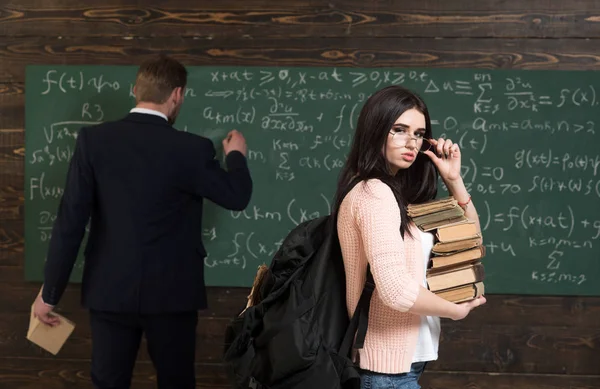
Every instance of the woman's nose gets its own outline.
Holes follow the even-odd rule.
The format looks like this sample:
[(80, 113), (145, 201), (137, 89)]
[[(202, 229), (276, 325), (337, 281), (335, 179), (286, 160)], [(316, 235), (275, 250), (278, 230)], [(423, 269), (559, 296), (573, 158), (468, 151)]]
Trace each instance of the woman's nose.
[(413, 137), (408, 137), (406, 141), (406, 146), (408, 149), (410, 145), (410, 148), (416, 148), (417, 146), (418, 141), (417, 138)]

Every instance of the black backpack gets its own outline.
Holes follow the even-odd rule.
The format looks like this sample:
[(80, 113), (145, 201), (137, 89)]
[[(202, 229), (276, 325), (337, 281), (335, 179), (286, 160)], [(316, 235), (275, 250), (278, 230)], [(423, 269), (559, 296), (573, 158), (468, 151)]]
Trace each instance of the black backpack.
[(355, 348), (362, 348), (367, 328), (370, 300), (375, 286), (371, 273), (367, 268), (367, 280), (354, 315), (349, 320), (346, 305), (345, 272), (334, 217), (325, 216), (304, 222), (290, 232), (275, 255), (258, 290), (260, 294), (259, 302), (243, 311), (226, 327), (224, 361), (232, 388), (273, 389), (313, 389), (320, 388), (360, 389), (360, 376), (350, 357), (353, 342)]

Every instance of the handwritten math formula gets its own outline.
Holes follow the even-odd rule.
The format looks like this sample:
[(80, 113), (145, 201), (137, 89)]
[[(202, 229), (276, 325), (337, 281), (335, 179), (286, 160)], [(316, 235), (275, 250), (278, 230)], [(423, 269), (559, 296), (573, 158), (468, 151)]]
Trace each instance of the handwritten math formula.
[[(480, 216), (486, 250), (486, 290), (513, 293), (600, 293), (600, 174), (600, 152), (597, 133), (600, 122), (600, 77), (579, 72), (568, 78), (555, 77), (553, 72), (469, 70), (465, 69), (389, 69), (258, 67), (191, 67), (183, 107), (175, 128), (211, 138), (223, 163), (220, 142), (230, 129), (242, 130), (248, 142), (248, 157), (255, 189), (250, 205), (243, 211), (227, 212), (209, 204), (203, 230), (198, 233), (205, 243), (209, 255), (204, 259), (208, 285), (251, 286), (257, 266), (270, 263), (289, 230), (303, 222), (330, 213), (339, 171), (350, 152), (357, 120), (364, 104), (373, 92), (388, 85), (402, 85), (417, 92), (428, 104), (434, 136), (452, 139), (462, 147), (462, 176)], [(28, 73), (27, 125), (25, 186), (27, 245), (32, 246), (30, 261), (43, 261), (79, 129), (125, 116), (135, 103), (133, 89), (136, 67), (50, 66), (31, 69)], [(440, 197), (449, 194), (440, 180)]]

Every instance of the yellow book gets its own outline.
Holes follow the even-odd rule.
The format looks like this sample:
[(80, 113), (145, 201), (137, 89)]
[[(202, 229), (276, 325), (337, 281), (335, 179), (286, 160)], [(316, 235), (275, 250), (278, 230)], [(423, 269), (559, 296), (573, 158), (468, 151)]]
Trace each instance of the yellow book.
[(75, 324), (63, 316), (53, 312), (50, 314), (60, 319), (60, 323), (53, 327), (41, 322), (38, 318), (34, 316), (34, 305), (31, 306), (30, 319), (29, 327), (26, 338), (33, 343), (55, 355), (58, 353), (75, 328)]

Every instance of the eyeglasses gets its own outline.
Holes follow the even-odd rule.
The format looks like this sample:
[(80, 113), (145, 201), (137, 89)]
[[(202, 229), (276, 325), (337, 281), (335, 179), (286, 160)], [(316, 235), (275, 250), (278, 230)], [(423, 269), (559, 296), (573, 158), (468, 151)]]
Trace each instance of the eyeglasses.
[(422, 134), (418, 134), (415, 136), (410, 136), (407, 132), (397, 131), (392, 131), (389, 132), (392, 134), (392, 139), (393, 143), (397, 146), (407, 146), (410, 140), (415, 140), (415, 148), (418, 149), (418, 152), (423, 153), (434, 148), (433, 147), (429, 140), (425, 139)]

